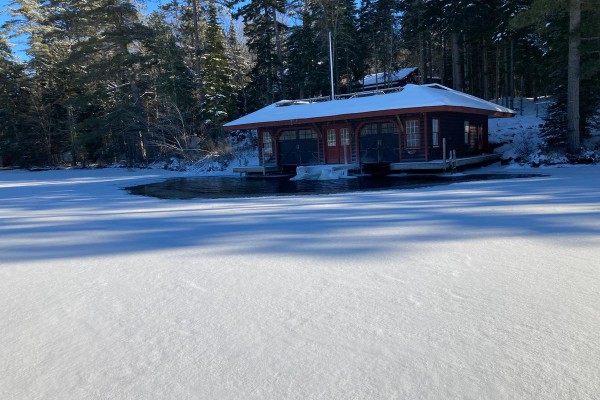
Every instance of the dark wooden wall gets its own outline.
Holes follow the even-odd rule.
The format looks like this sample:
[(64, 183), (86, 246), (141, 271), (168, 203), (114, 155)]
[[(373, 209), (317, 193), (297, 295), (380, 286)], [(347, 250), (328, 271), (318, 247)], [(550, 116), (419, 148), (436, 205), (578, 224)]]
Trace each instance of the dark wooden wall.
[[(440, 113), (431, 113), (405, 114), (397, 116), (382, 117), (370, 119), (345, 121), (333, 121), (326, 123), (314, 124), (310, 126), (302, 125), (304, 129), (312, 129), (318, 133), (319, 164), (323, 164), (325, 160), (323, 155), (326, 142), (323, 138), (323, 133), (327, 126), (349, 126), (351, 134), (352, 162), (358, 164), (359, 147), (358, 132), (362, 123), (388, 121), (400, 126), (400, 162), (411, 161), (442, 160), (443, 139), (445, 138), (447, 155), (452, 150), (456, 150), (457, 157), (467, 157), (481, 154), (488, 150), (488, 117), (484, 115), (445, 112)], [(406, 149), (406, 120), (418, 118), (421, 136), (421, 145), (419, 149)], [(465, 142), (464, 127), (464, 121), (468, 121), (471, 126), (481, 127), (481, 137), (478, 137), (479, 143), (474, 148)], [(280, 127), (262, 128), (258, 131), (269, 131), (272, 135), (275, 157), (278, 157), (277, 143), (279, 134), (284, 130), (291, 129), (299, 129), (300, 126), (288, 126), (284, 128)], [(439, 118), (439, 146), (433, 147), (432, 118)], [(262, 142), (259, 134), (259, 157), (262, 161)], [(266, 164), (271, 164), (276, 160), (272, 159)]]

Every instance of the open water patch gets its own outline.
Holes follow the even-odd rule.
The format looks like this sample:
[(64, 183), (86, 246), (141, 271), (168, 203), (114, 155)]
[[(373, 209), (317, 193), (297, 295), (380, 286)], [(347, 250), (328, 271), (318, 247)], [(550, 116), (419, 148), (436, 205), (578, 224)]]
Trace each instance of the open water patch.
[(126, 188), (131, 194), (149, 196), (164, 199), (179, 199), (210, 198), (208, 199), (304, 195), (319, 194), (332, 194), (363, 191), (421, 188), (460, 182), (482, 181), (500, 179), (513, 179), (539, 177), (545, 176), (538, 174), (444, 174), (442, 175), (362, 176), (352, 179), (345, 179), (321, 181), (313, 180), (292, 181), (287, 177), (265, 178), (225, 177), (196, 177), (172, 178), (161, 182), (139, 185)]

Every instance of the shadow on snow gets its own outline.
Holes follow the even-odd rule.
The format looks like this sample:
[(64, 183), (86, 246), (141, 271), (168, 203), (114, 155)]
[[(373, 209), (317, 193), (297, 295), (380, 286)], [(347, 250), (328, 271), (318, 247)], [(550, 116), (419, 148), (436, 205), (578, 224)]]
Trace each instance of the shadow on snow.
[(600, 189), (597, 182), (586, 187), (580, 183), (571, 184), (566, 178), (536, 178), (511, 181), (468, 182), (435, 188), (291, 197), (177, 201), (160, 200), (127, 195), (114, 188), (125, 185), (107, 180), (98, 187), (98, 181), (56, 182), (51, 185), (35, 184), (2, 188), (0, 212), (0, 247), (2, 262), (13, 262), (59, 258), (89, 257), (186, 248), (234, 254), (258, 256), (266, 254), (332, 258), (342, 258), (383, 254), (399, 244), (411, 246), (442, 241), (465, 241), (473, 239), (523, 236), (548, 237), (554, 236), (577, 237), (580, 246), (598, 244), (591, 241), (600, 234)]

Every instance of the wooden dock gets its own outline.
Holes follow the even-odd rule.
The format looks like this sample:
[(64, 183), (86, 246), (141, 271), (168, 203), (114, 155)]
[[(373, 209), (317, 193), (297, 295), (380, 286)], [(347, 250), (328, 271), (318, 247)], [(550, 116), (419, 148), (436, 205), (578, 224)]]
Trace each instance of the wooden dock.
[(436, 160), (425, 162), (402, 162), (390, 164), (390, 171), (399, 171), (403, 172), (410, 171), (444, 171), (457, 168), (473, 167), (479, 165), (488, 164), (500, 161), (501, 157), (499, 154), (490, 154), (484, 155), (470, 157), (458, 158), (450, 160)]
[(248, 166), (244, 167), (235, 167), (233, 168), (233, 172), (243, 174), (266, 174), (270, 173), (279, 172), (279, 168), (275, 166)]

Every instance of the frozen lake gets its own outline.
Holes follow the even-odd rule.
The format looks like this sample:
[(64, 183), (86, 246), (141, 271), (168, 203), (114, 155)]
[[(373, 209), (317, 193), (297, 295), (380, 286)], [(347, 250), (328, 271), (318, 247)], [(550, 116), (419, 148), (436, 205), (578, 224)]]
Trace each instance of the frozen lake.
[(532, 169), (508, 168), (483, 169), (482, 173), (545, 173), (546, 177), (482, 180), (427, 187), (301, 196), (171, 200), (131, 195), (123, 188), (182, 176), (166, 171), (112, 169), (34, 172), (0, 170), (0, 399), (221, 399), (323, 399), (595, 399), (600, 391), (600, 166)]
[(253, 177), (249, 178), (239, 177), (195, 177), (173, 178), (160, 182), (150, 183), (126, 188), (133, 194), (150, 196), (164, 199), (225, 198), (280, 196), (320, 194), (329, 194), (364, 191), (374, 191), (396, 189), (411, 189), (430, 186), (445, 185), (452, 183), (488, 180), (493, 179), (513, 179), (539, 177), (544, 176), (539, 174), (456, 174), (384, 176), (362, 176), (349, 179), (325, 180), (308, 180), (292, 181), (287, 177)]

